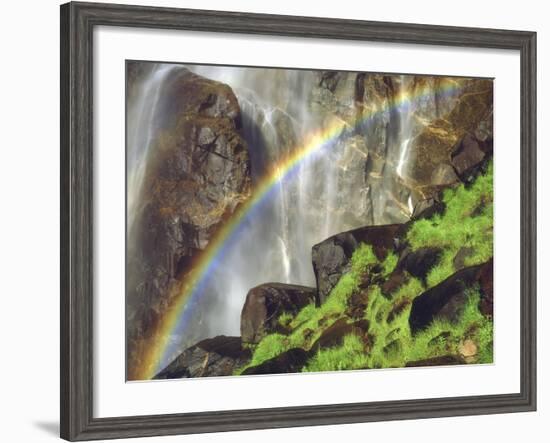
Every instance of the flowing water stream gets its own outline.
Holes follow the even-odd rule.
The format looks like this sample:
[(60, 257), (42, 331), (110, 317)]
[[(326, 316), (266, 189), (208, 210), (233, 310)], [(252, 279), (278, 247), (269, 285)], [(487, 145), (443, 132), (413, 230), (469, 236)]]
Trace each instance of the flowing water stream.
[[(366, 225), (405, 221), (413, 209), (412, 195), (397, 197), (391, 188), (397, 180), (406, 178), (411, 159), (410, 146), (415, 126), (412, 116), (412, 105), (396, 107), (392, 117), (377, 123), (385, 125), (384, 130), (395, 135), (383, 149), (389, 161), (376, 178), (378, 185), (366, 176), (370, 132), (361, 125), (346, 131), (329, 143), (323, 157), (301, 161), (297, 173), (277, 183), (277, 191), (245, 225), (239, 238), (210, 277), (208, 290), (203, 300), (204, 308), (197, 307), (197, 320), (192, 324), (194, 340), (219, 334), (239, 335), (240, 313), (248, 290), (261, 283), (281, 282), (313, 286), (315, 281), (311, 260), (311, 248), (315, 244), (338, 232)], [(187, 66), (192, 72), (228, 84), (236, 94), (242, 111), (243, 131), (250, 153), (253, 182), (263, 175), (267, 167), (301, 146), (309, 134), (321, 128), (326, 121), (326, 113), (312, 110), (313, 93), (319, 89), (319, 75), (313, 71), (205, 66)], [(140, 92), (128, 106), (128, 227), (132, 223), (144, 170), (159, 123), (156, 111), (163, 81), (172, 70), (186, 69), (179, 65), (155, 65), (140, 86)], [(396, 84), (402, 95), (412, 86), (410, 76), (397, 77)], [(388, 213), (385, 207), (397, 198), (401, 198), (399, 211)], [(173, 337), (174, 342), (180, 341), (183, 347), (194, 343), (187, 343), (184, 337)], [(348, 106), (353, 109), (354, 97), (350, 93)]]

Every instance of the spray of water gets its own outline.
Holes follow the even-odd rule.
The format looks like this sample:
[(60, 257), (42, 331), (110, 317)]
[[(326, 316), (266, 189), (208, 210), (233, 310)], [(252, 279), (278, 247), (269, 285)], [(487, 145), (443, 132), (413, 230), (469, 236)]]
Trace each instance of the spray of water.
[(144, 81), (141, 86), (141, 92), (132, 104), (128, 106), (127, 129), (127, 221), (130, 232), (136, 213), (143, 180), (151, 147), (156, 136), (160, 122), (158, 110), (161, 93), (166, 78), (173, 70), (178, 69), (177, 65), (165, 64), (160, 64), (152, 67), (151, 73)]
[[(414, 102), (407, 102), (407, 105), (402, 108), (399, 114), (399, 138), (401, 141), (399, 148), (399, 155), (397, 163), (396, 171), (399, 177), (403, 179), (406, 175), (413, 128)], [(410, 88), (413, 77), (404, 75), (400, 76), (400, 94), (405, 95), (407, 94)]]

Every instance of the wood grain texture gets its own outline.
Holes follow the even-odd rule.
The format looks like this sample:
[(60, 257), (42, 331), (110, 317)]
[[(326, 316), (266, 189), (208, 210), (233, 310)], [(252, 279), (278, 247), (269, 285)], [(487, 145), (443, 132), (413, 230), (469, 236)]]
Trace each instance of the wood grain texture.
[[(61, 6), (61, 111), (60, 120), (61, 142), (61, 305), (61, 437), (71, 441), (303, 426), (528, 411), (536, 409), (536, 34), (531, 32), (304, 17), (82, 3), (69, 3)], [(379, 402), (181, 414), (101, 418), (93, 418), (93, 155), (92, 58), (93, 28), (98, 25), (261, 34), (285, 36), (507, 49), (518, 50), (521, 58), (521, 364), (521, 392), (517, 394)]]

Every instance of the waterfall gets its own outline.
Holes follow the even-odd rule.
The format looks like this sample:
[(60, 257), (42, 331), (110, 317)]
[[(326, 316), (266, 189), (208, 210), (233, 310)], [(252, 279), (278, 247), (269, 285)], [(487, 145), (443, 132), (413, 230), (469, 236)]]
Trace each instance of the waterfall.
[(147, 163), (149, 151), (157, 133), (159, 122), (158, 110), (160, 93), (167, 75), (178, 66), (166, 64), (155, 64), (152, 68), (151, 72), (141, 84), (141, 93), (136, 95), (135, 102), (128, 104), (127, 131), (127, 216), (128, 231), (130, 231), (137, 210), (137, 206)]
[[(304, 161), (295, 179), (285, 179), (278, 181), (275, 196), (263, 205), (260, 213), (245, 224), (240, 240), (224, 258), (211, 279), (211, 289), (207, 296), (213, 299), (208, 305), (218, 305), (215, 329), (210, 329), (209, 334), (239, 335), (240, 313), (247, 291), (258, 284), (272, 281), (308, 285), (314, 285), (315, 279), (311, 263), (311, 246), (335, 232), (328, 232), (326, 226), (331, 223), (330, 216), (317, 206), (326, 200), (326, 189), (318, 188), (313, 177), (319, 175), (328, 176), (327, 160), (315, 162)], [(312, 115), (308, 107), (310, 93), (316, 82), (313, 73), (305, 71), (284, 71), (265, 69), (225, 68), (210, 66), (187, 66), (191, 71), (208, 78), (228, 84), (236, 94), (243, 116), (243, 135), (247, 142), (251, 159), (253, 180), (261, 177), (270, 165), (288, 156), (294, 149), (298, 149), (308, 134), (319, 128), (321, 122)], [(238, 280), (238, 284), (233, 283), (228, 287), (227, 281)], [(283, 84), (286, 88), (276, 88), (276, 84)]]
[[(331, 141), (323, 156), (314, 159), (306, 158), (299, 164), (297, 173), (279, 182), (275, 193), (252, 218), (245, 220), (238, 239), (220, 259), (217, 268), (212, 274), (193, 323), (193, 340), (221, 334), (240, 335), (240, 314), (247, 292), (254, 286), (268, 282), (282, 282), (313, 286), (315, 281), (311, 260), (311, 247), (332, 235), (368, 224), (368, 220), (386, 223), (405, 220), (412, 210), (413, 202), (409, 194), (399, 201), (405, 211), (390, 214), (382, 208), (396, 200), (390, 179), (407, 177), (414, 126), (411, 106), (405, 101), (397, 111), (397, 122), (390, 122), (398, 140), (395, 147), (385, 149), (396, 168), (383, 168), (384, 173), (372, 173), (372, 182), (366, 177), (369, 137), (378, 133), (373, 129), (363, 129), (364, 124), (343, 132), (337, 139)], [(159, 124), (156, 111), (163, 82), (172, 69), (188, 69), (201, 76), (228, 84), (238, 99), (242, 114), (242, 134), (248, 145), (253, 183), (261, 178), (269, 166), (286, 157), (305, 143), (308, 135), (323, 128), (327, 121), (326, 111), (312, 110), (313, 93), (319, 89), (319, 76), (315, 71), (230, 67), (167, 65), (156, 65), (142, 84), (142, 94), (129, 106), (128, 131), (128, 217), (130, 227), (137, 207), (137, 202), (147, 158)], [(399, 95), (407, 95), (412, 76), (400, 76)], [(181, 348), (195, 344), (184, 337), (172, 337), (181, 342)], [(354, 99), (352, 90), (350, 99), (352, 109)]]
[(400, 90), (399, 95), (402, 102), (401, 109), (399, 113), (399, 137), (400, 143), (399, 150), (399, 154), (397, 162), (396, 171), (400, 178), (405, 179), (407, 173), (408, 157), (410, 151), (411, 137), (412, 139), (414, 102), (408, 100), (411, 92), (411, 83), (414, 77), (403, 75), (400, 78)]

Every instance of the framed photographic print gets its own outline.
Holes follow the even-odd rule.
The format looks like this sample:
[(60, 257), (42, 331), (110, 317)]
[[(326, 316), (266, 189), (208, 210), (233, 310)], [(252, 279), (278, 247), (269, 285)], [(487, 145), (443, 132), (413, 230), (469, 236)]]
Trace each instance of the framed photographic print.
[(70, 441), (524, 411), (536, 408), (536, 248), (535, 33), (527, 32), (70, 2), (61, 7), (61, 436)]

